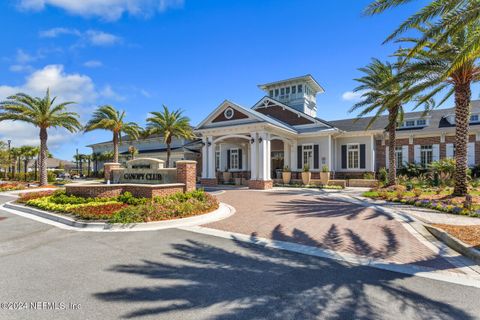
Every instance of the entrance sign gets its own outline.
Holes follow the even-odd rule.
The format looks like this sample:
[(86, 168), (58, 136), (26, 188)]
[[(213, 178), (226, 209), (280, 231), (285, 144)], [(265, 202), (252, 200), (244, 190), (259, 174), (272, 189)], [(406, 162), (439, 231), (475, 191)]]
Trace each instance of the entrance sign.
[(162, 160), (151, 158), (140, 158), (128, 161), (127, 162), (127, 168), (120, 168), (112, 170), (113, 183), (123, 183), (146, 184), (168, 184), (177, 182), (177, 170), (174, 168), (164, 168), (164, 161)]

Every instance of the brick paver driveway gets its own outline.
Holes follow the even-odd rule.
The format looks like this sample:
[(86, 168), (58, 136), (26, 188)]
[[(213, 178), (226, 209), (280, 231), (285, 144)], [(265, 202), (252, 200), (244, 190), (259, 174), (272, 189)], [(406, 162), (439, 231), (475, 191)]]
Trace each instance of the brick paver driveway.
[(403, 225), (392, 217), (380, 211), (336, 199), (326, 194), (312, 194), (312, 192), (282, 191), (263, 192), (244, 190), (228, 190), (224, 193), (217, 196), (220, 200), (235, 207), (236, 211), (235, 215), (221, 221), (205, 225), (206, 227), (272, 239), (292, 242), (379, 259), (402, 263), (415, 264), (442, 269), (450, 269), (455, 267), (436, 254), (405, 229)]

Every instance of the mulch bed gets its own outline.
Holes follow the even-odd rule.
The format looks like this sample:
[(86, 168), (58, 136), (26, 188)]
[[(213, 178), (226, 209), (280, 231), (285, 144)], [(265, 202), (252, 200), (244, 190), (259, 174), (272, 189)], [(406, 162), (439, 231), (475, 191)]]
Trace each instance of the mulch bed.
[(477, 249), (480, 249), (480, 225), (456, 225), (436, 224), (432, 224), (433, 226), (441, 229), (455, 237), (460, 240), (468, 244), (473, 246)]

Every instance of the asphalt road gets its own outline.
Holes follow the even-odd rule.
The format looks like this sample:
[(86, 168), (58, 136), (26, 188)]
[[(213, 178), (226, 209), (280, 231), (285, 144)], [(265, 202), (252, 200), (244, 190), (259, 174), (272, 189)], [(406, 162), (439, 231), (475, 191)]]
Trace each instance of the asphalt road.
[(468, 287), (392, 272), (346, 264), (252, 245), (237, 241), (196, 234), (176, 229), (146, 232), (114, 233), (94, 233), (67, 231), (0, 211), (0, 319), (270, 319), (480, 319), (480, 290)]

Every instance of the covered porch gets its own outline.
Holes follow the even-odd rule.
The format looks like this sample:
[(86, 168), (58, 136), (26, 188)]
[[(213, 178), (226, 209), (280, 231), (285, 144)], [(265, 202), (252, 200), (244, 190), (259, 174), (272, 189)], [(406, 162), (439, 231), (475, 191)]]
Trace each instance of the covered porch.
[(279, 135), (273, 132), (263, 131), (259, 132), (255, 132), (209, 136), (203, 137), (202, 157), (204, 158), (202, 170), (202, 184), (209, 186), (220, 184), (227, 184), (246, 185), (253, 189), (268, 189), (272, 187), (274, 179), (281, 179), (281, 173), (284, 167), (292, 168), (296, 168), (297, 150), (297, 143), (291, 138)]

